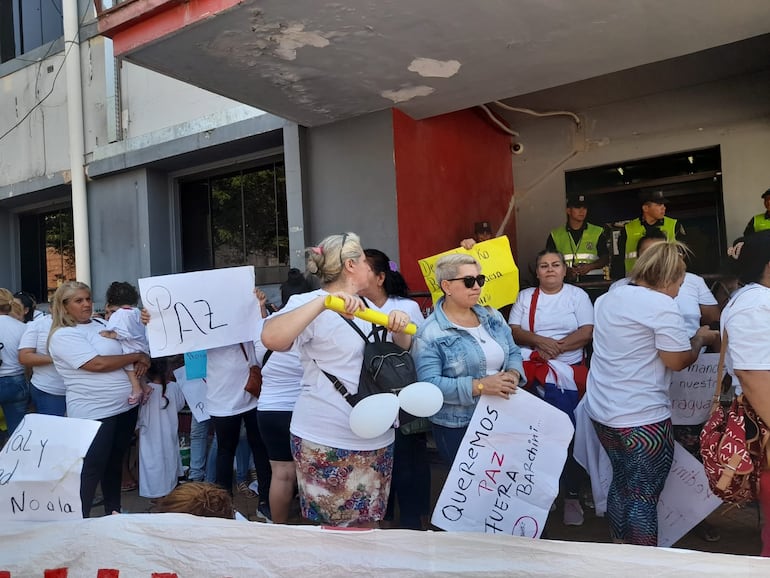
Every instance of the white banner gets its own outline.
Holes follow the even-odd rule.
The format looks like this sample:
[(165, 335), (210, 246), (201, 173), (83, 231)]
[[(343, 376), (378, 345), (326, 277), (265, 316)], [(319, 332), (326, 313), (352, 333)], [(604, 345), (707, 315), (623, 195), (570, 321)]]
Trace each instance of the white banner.
[(547, 519), (550, 507), (558, 493), (560, 477), (574, 430), (568, 415), (532, 395), (521, 391), (507, 399), (482, 395), (470, 422), (432, 516), (432, 523), (444, 530), (495, 533), (535, 538), (539, 537)]
[(524, 575), (532, 577), (638, 576), (647, 577), (760, 577), (770, 575), (770, 560), (763, 558), (615, 544), (522, 539), (503, 535), (398, 530), (336, 531), (310, 526), (271, 525), (178, 514), (129, 514), (45, 524), (26, 522), (0, 523), (0, 574), (7, 573), (12, 578), (54, 576), (94, 578), (98, 576), (186, 578), (277, 576), (311, 576), (319, 578), (396, 576), (458, 578)]
[(186, 380), (186, 368), (183, 366), (174, 371), (174, 375), (179, 385), (192, 414), (199, 423), (210, 419), (206, 406), (206, 391), (207, 385), (204, 379), (200, 379)]
[(0, 519), (7, 520), (47, 521), (83, 518), (80, 496), (80, 477), (83, 460), (101, 424), (97, 421), (28, 413), (13, 433), (0, 453)]
[(151, 320), (146, 328), (152, 357), (157, 357), (208, 349), (252, 341), (255, 325), (259, 317), (259, 306), (254, 294), (255, 275), (253, 266), (245, 266), (146, 278), (138, 280), (143, 306), (151, 313)]
[(677, 425), (699, 425), (705, 423), (708, 419), (711, 405), (716, 386), (719, 353), (701, 353), (697, 360), (689, 367), (681, 371), (673, 372), (670, 393), (672, 412), (672, 424)]

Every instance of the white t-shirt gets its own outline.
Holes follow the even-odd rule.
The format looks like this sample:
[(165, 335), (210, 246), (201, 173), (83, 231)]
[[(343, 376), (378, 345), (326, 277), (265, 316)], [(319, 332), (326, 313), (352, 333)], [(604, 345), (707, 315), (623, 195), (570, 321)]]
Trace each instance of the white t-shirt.
[[(241, 348), (240, 343), (207, 350), (207, 410), (211, 416), (224, 417), (241, 414), (257, 407), (257, 398), (243, 389), (249, 378), (249, 363)], [(250, 342), (243, 345), (247, 353), (254, 345)]]
[[(721, 316), (721, 328), (728, 333), (728, 344), (725, 360), (725, 365), (729, 373), (735, 377), (734, 370), (770, 370), (770, 335), (767, 330), (770, 325), (770, 288), (752, 282), (736, 292), (725, 307)], [(736, 378), (733, 383), (738, 383)]]
[(262, 367), (262, 375), (263, 379), (262, 388), (258, 402), (258, 411), (292, 411), (299, 396), (302, 386), (303, 369), (298, 354), (295, 350), (284, 352), (273, 351), (266, 364), (262, 365), (267, 349), (261, 342), (261, 332), (265, 320), (259, 319), (258, 330), (254, 342), (254, 347), (257, 361)]
[(169, 382), (166, 386), (166, 396), (169, 404), (164, 408), (165, 401), (162, 396), (162, 384), (147, 383), (153, 391), (146, 403), (140, 407), (137, 429), (140, 437), (139, 448), (139, 495), (148, 498), (157, 498), (165, 496), (175, 488), (179, 478), (184, 472), (179, 449), (178, 426), (178, 412), (186, 404), (180, 386), (175, 382)]
[[(391, 427), (382, 435), (372, 439), (359, 438), (350, 430), (349, 419), (352, 408), (323, 373), (321, 368), (339, 379), (352, 394), (357, 392), (363, 356), (364, 342), (361, 337), (340, 315), (330, 310), (326, 310), (316, 317), (295, 340), (294, 349), (298, 352), (303, 369), (302, 390), (294, 408), (290, 429), (293, 434), (312, 442), (336, 448), (367, 451), (386, 447), (394, 442), (394, 431)], [(292, 296), (286, 306), (272, 317), (276, 322), (284, 314), (319, 297), (329, 295), (326, 291), (320, 289), (312, 292)], [(357, 319), (353, 320), (365, 334), (371, 330), (371, 324)]]
[(121, 307), (114, 311), (107, 322), (107, 329), (117, 333), (117, 338), (121, 345), (123, 353), (136, 353), (141, 352), (149, 355), (149, 346), (146, 334), (146, 327), (141, 323), (140, 310), (134, 307)]
[(79, 369), (86, 363), (97, 356), (122, 355), (122, 350), (119, 341), (103, 337), (98, 333), (106, 328), (100, 321), (93, 320), (73, 327), (61, 327), (51, 335), (49, 351), (57, 371), (65, 383), (66, 393), (67, 416), (88, 419), (102, 419), (122, 413), (130, 409), (128, 398), (131, 393), (131, 385), (126, 372), (122, 369), (106, 372), (95, 372)]
[[(700, 276), (686, 272), (684, 281), (677, 296), (674, 300), (684, 319), (687, 333), (692, 338), (700, 327), (700, 322), (701, 316), (700, 305), (718, 305), (717, 301)], [(610, 287), (610, 292), (616, 288), (630, 284), (630, 277), (626, 277), (614, 282)]]
[[(532, 331), (538, 335), (558, 340), (564, 338), (583, 326), (594, 324), (593, 306), (587, 293), (580, 288), (569, 284), (564, 284), (561, 290), (555, 294), (547, 294), (541, 291), (538, 298), (535, 317), (534, 331), (530, 328), (529, 319), (531, 301), (535, 288), (531, 288), (521, 291), (510, 312), (508, 321), (509, 325), (517, 325), (527, 331)], [(582, 348), (560, 354), (557, 360), (570, 365), (580, 363), (583, 358)]]
[(0, 377), (18, 376), (24, 373), (24, 368), (18, 359), (18, 350), (20, 341), (26, 329), (25, 324), (6, 314), (0, 314), (0, 342), (4, 346), (0, 351), (0, 359), (2, 359), (2, 365), (0, 365)]
[[(52, 323), (52, 318), (47, 315), (42, 315), (35, 318), (27, 324), (19, 345), (19, 349), (34, 349), (37, 354), (48, 355), (47, 341)], [(55, 365), (51, 364), (33, 367), (31, 383), (40, 390), (53, 395), (65, 396), (65, 387), (64, 382), (56, 370)]]
[(689, 338), (684, 328), (684, 321), (673, 299), (657, 291), (634, 285), (626, 285), (615, 289), (598, 298), (595, 304), (595, 319), (593, 341), (594, 352), (588, 377), (586, 397), (586, 409), (591, 419), (611, 427), (635, 427), (659, 422), (671, 416), (669, 392), (671, 373), (659, 356), (658, 351), (677, 352), (690, 350)]
[(718, 305), (717, 301), (700, 276), (687, 272), (683, 283), (675, 300), (678, 307), (684, 318), (687, 334), (690, 336), (694, 336), (700, 326), (701, 314), (700, 305)]

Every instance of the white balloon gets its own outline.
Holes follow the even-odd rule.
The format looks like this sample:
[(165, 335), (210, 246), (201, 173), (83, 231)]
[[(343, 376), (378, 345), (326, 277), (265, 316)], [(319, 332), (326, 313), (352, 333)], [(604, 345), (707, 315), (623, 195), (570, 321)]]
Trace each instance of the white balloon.
[(362, 438), (369, 439), (377, 437), (385, 433), (394, 423), (398, 415), (399, 407), (398, 397), (391, 393), (382, 393), (366, 397), (354, 406), (349, 417), (349, 422), (352, 432)]
[(415, 382), (402, 389), (399, 393), (398, 398), (401, 409), (410, 414), (419, 417), (429, 417), (437, 413), (441, 408), (444, 401), (442, 391), (435, 385), (428, 382)]

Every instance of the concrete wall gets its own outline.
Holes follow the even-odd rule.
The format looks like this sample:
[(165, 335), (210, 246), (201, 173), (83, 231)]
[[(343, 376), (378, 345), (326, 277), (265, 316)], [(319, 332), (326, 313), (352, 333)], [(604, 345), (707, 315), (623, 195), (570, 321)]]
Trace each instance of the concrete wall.
[(88, 194), (92, 273), (92, 286), (95, 302), (100, 306), (104, 304), (104, 294), (111, 281), (128, 281), (135, 284), (138, 278), (171, 272), (171, 255), (172, 247), (168, 212), (169, 196), (165, 175), (141, 169), (90, 182)]
[(365, 247), (377, 248), (392, 256), (399, 255), (395, 176), (393, 154), (393, 134), (390, 110), (306, 130), (308, 204), (305, 208), (308, 216), (309, 228), (306, 237), (313, 244), (330, 234), (351, 231), (359, 234)]
[(567, 116), (533, 120), (517, 114), (513, 127), (521, 133), (518, 141), (525, 145), (525, 154), (513, 157), (518, 233), (519, 265), (523, 271), (544, 243), (549, 230), (565, 222), (565, 171), (720, 145), (721, 149), (725, 217), (728, 240), (739, 236), (750, 217), (763, 210), (759, 195), (770, 186), (770, 164), (767, 160), (770, 142), (770, 72), (752, 75), (577, 111), (584, 120), (583, 131), (577, 132), (574, 124)]

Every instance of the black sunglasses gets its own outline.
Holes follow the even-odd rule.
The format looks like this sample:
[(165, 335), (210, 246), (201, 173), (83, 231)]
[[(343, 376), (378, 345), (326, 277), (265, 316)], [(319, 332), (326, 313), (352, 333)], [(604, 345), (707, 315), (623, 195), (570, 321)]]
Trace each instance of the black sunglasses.
[(448, 281), (463, 281), (465, 287), (469, 289), (473, 288), (476, 283), (481, 287), (483, 287), (486, 281), (486, 276), (482, 274), (475, 276), (466, 276), (458, 278), (448, 279)]

